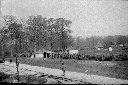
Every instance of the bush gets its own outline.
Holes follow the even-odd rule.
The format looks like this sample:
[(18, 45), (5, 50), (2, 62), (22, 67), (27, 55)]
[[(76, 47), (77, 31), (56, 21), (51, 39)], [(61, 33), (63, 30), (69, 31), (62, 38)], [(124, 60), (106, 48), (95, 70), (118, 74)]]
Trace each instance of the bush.
[(11, 76), (4, 74), (6, 73), (0, 72), (0, 81), (4, 80), (5, 79), (10, 77)]

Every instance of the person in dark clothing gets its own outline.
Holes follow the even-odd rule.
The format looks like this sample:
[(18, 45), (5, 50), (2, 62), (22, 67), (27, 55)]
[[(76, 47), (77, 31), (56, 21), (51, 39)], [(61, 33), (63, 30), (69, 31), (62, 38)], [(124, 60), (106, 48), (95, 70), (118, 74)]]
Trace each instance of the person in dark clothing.
[(51, 57), (50, 56), (50, 53), (47, 53), (47, 58)]
[(63, 76), (65, 76), (65, 66), (63, 62), (62, 65)]
[(35, 55), (34, 53), (34, 57), (35, 59)]
[(10, 59), (10, 64), (12, 61), (12, 59)]
[(44, 57), (45, 59), (47, 54), (46, 52), (45, 52), (43, 53)]

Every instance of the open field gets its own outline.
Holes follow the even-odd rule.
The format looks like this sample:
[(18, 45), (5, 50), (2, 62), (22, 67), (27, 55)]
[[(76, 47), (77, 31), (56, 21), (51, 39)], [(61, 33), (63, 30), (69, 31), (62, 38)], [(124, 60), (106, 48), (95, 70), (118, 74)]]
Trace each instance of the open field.
[[(105, 62), (101, 61), (93, 61), (81, 60), (77, 60), (69, 59), (71, 60), (65, 59), (63, 59), (64, 64), (65, 62), (66, 69), (65, 67), (66, 71), (78, 72), (82, 73), (91, 74), (97, 75), (110, 77), (115, 78), (127, 79), (128, 81), (128, 61), (110, 61), (112, 62), (104, 61)], [(35, 66), (40, 66), (50, 68), (61, 69), (61, 63), (59, 59), (49, 59), (43, 60), (43, 58), (38, 58), (34, 59), (30, 58), (19, 58), (17, 59), (21, 62), (19, 63), (27, 64)], [(12, 58), (13, 62), (15, 62), (15, 58)], [(11, 59), (8, 59), (10, 58), (6, 59), (8, 61)]]
[[(122, 79), (113, 78), (102, 76), (95, 75), (83, 73), (76, 72), (66, 71), (66, 75), (64, 76), (62, 76), (62, 70), (49, 68), (43, 67), (35, 66), (24, 64), (20, 64), (19, 69), (20, 75), (31, 75), (43, 78), (52, 78), (52, 80), (57, 80), (58, 84), (59, 82), (66, 83), (74, 83), (87, 84), (85, 83), (90, 84), (90, 83), (93, 84), (128, 84), (128, 80)], [(12, 62), (13, 63), (9, 63), (8, 61), (5, 61), (5, 63), (1, 64), (0, 65), (1, 72), (3, 72), (7, 74), (13, 74), (17, 73), (16, 68), (16, 64)]]

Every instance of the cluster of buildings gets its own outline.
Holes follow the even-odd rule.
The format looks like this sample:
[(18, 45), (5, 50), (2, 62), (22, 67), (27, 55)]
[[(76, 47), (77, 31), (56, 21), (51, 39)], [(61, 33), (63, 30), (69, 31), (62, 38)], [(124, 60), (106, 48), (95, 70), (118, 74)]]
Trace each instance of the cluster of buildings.
[[(102, 52), (100, 51), (111, 52), (127, 52), (128, 54), (128, 45), (119, 45), (117, 46), (113, 45), (109, 46), (111, 47), (105, 48), (104, 47), (101, 43), (97, 42), (99, 43), (93, 47), (84, 47), (81, 49), (75, 49), (72, 47), (67, 48), (65, 52), (69, 54), (77, 54), (82, 52), (80, 51), (87, 52), (91, 51), (91, 52), (95, 51)], [(51, 53), (57, 53), (55, 52), (45, 50), (41, 51), (38, 51), (36, 55), (36, 56), (41, 57), (43, 56), (43, 52), (46, 52), (50, 54)], [(34, 57), (33, 54), (32, 57)]]

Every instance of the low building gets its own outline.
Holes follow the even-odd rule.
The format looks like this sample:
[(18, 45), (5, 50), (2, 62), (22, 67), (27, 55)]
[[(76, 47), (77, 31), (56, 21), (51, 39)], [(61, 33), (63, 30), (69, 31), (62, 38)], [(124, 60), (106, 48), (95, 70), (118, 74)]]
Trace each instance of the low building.
[(103, 45), (99, 42), (98, 43), (95, 47), (97, 50), (102, 50), (103, 49)]
[(120, 45), (122, 46), (118, 45), (120, 46), (112, 46), (108, 48), (108, 51), (113, 51), (124, 52), (128, 52), (128, 46), (124, 46)]
[(44, 57), (43, 53), (38, 53), (37, 55), (36, 53), (34, 57), (34, 53), (31, 57), (32, 58), (44, 58)]
[(76, 50), (72, 47), (66, 49), (67, 53), (72, 54), (78, 54), (78, 50)]
[(78, 54), (78, 50), (69, 50), (69, 54)]
[(110, 47), (109, 46), (108, 51), (112, 51), (112, 47)]
[(43, 52), (41, 51), (36, 52), (34, 57), (34, 53), (31, 57), (32, 58), (44, 58), (44, 51), (46, 53), (46, 57), (48, 57), (48, 54), (54, 53), (55, 52), (43, 50)]

